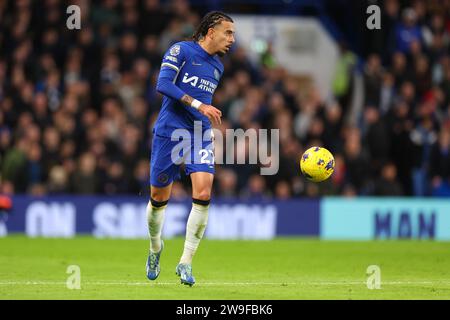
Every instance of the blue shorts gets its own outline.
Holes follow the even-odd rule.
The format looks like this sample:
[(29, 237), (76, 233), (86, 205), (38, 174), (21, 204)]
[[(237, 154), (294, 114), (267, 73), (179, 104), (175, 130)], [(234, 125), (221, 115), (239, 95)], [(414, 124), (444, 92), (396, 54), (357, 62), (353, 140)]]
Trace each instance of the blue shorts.
[(198, 142), (198, 145), (194, 144), (193, 140), (181, 139), (177, 141), (172, 141), (170, 137), (165, 137), (154, 134), (152, 144), (150, 171), (150, 185), (157, 187), (164, 187), (176, 180), (181, 178), (180, 171), (180, 166), (184, 163), (186, 176), (194, 172), (206, 172), (214, 174), (214, 156), (213, 141), (204, 141)]

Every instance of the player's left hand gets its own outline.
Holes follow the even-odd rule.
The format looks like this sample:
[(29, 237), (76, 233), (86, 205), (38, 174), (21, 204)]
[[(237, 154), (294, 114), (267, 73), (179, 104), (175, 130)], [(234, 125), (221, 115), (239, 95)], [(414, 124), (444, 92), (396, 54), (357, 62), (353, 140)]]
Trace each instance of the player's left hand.
[(201, 104), (199, 108), (198, 107), (198, 111), (208, 117), (210, 121), (214, 124), (219, 125), (221, 124), (221, 118), (222, 114), (220, 110), (211, 105)]

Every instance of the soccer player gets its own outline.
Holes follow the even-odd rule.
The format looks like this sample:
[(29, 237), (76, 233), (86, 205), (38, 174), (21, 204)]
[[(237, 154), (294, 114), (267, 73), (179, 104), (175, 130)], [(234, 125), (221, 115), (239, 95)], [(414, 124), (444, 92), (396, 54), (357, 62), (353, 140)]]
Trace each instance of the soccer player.
[[(151, 198), (147, 207), (147, 215), (150, 240), (150, 249), (146, 269), (148, 279), (155, 280), (160, 272), (160, 256), (164, 246), (161, 236), (165, 210), (170, 197), (173, 180), (180, 178), (180, 163), (184, 162), (186, 175), (190, 176), (192, 184), (192, 207), (187, 223), (184, 250), (176, 270), (177, 275), (181, 278), (181, 283), (192, 286), (195, 282), (192, 270), (192, 260), (203, 236), (207, 222), (214, 174), (214, 160), (212, 135), (205, 132), (211, 132), (211, 124), (221, 124), (221, 111), (211, 105), (214, 91), (223, 73), (223, 65), (218, 57), (227, 53), (234, 42), (234, 21), (224, 13), (215, 11), (204, 16), (194, 34), (192, 41), (178, 42), (171, 46), (164, 56), (157, 84), (157, 91), (163, 94), (162, 107), (153, 130), (150, 179), (151, 189), (150, 194)], [(190, 133), (190, 137), (194, 137), (194, 128), (197, 124), (209, 139), (200, 141), (200, 150), (194, 147), (194, 139), (183, 139), (187, 146), (181, 153), (172, 152), (181, 141), (171, 139), (175, 130), (183, 129)], [(180, 157), (174, 161), (173, 154)]]

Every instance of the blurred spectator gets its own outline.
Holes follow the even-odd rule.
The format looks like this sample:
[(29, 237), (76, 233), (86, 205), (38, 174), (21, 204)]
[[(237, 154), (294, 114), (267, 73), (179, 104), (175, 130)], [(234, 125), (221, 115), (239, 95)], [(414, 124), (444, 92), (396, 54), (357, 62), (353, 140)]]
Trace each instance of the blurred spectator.
[(371, 174), (368, 156), (363, 149), (361, 142), (361, 134), (359, 129), (352, 127), (354, 128), (347, 128), (345, 139), (344, 154), (346, 181), (356, 187), (358, 191), (366, 195), (367, 191), (367, 184)]
[(149, 174), (150, 170), (149, 164), (147, 159), (143, 159), (139, 160), (135, 168), (133, 175), (133, 179), (131, 179), (130, 186), (129, 190), (125, 190), (125, 192), (137, 194), (147, 191), (147, 190), (149, 186)]
[(398, 101), (394, 106), (387, 116), (387, 123), (389, 131), (391, 146), (391, 150), (390, 154), (391, 158), (398, 169), (399, 178), (405, 190), (408, 194), (412, 194), (411, 182), (411, 178), (410, 174), (412, 170), (414, 160), (411, 156), (413, 149), (412, 143), (410, 139), (410, 133), (414, 126), (411, 116), (410, 107), (406, 102)]
[(14, 188), (14, 192), (21, 193), (25, 192), (27, 188), (28, 180), (27, 167), (27, 163), (26, 154), (29, 147), (28, 141), (24, 137), (20, 137), (16, 142), (13, 148), (12, 148), (6, 153), (5, 158), (2, 164), (2, 180), (11, 182)]
[(411, 72), (408, 68), (406, 57), (404, 53), (397, 51), (392, 55), (391, 61), (391, 65), (390, 63), (391, 68), (390, 72), (393, 74), (395, 81), (395, 85), (398, 89), (400, 85), (401, 84), (408, 80), (412, 78)]
[[(270, 196), (267, 191), (266, 181), (265, 181), (264, 177), (258, 174), (254, 174), (249, 178), (247, 186), (244, 189), (241, 196), (244, 198), (254, 200), (262, 200), (270, 198)], [(281, 189), (280, 194), (288, 192), (287, 190), (282, 190)]]
[(414, 149), (414, 165), (412, 173), (413, 181), (414, 195), (419, 196), (429, 195), (427, 183), (428, 177), (427, 178), (428, 167), (431, 165), (430, 160), (430, 155), (431, 147), (437, 140), (437, 136), (432, 119), (429, 117), (424, 117), (417, 126), (411, 133), (410, 137), (412, 141)]
[(342, 127), (343, 121), (342, 107), (336, 102), (332, 102), (325, 107), (324, 124), (323, 144), (331, 150), (338, 150), (341, 146), (342, 143), (340, 135)]
[(72, 182), (72, 189), (74, 193), (81, 194), (94, 194), (98, 192), (99, 188), (99, 179), (96, 173), (96, 158), (90, 153), (85, 153), (80, 156), (78, 163), (78, 168), (74, 173), (71, 178)]
[(380, 93), (380, 102), (379, 107), (381, 114), (382, 115), (383, 115), (387, 114), (390, 109), (392, 108), (393, 101), (394, 101), (395, 89), (395, 81), (393, 75), (389, 72), (385, 72), (383, 75), (383, 79), (381, 84)]
[(450, 196), (450, 128), (442, 128), (439, 135), (439, 140), (433, 145), (430, 156), (429, 176), (431, 180), (432, 194), (438, 196), (447, 195), (445, 196)]
[(420, 27), (417, 24), (417, 19), (418, 19), (416, 11), (412, 8), (405, 8), (402, 12), (402, 20), (398, 24), (395, 31), (397, 48), (396, 49), (406, 54), (410, 52), (413, 41), (417, 41), (422, 42), (422, 35)]
[(43, 158), (43, 164), (45, 172), (49, 172), (53, 166), (60, 164), (60, 134), (58, 130), (54, 127), (47, 127), (44, 132), (43, 137), (43, 153), (46, 155)]
[(370, 154), (371, 168), (373, 172), (378, 173), (382, 163), (386, 162), (389, 159), (390, 145), (389, 133), (386, 124), (381, 117), (379, 112), (376, 108), (372, 107), (368, 107), (364, 112), (365, 122), (367, 126), (366, 135), (366, 140), (369, 153)]
[(380, 94), (382, 82), (382, 69), (380, 57), (374, 54), (368, 57), (367, 63), (364, 69), (364, 79), (365, 89), (364, 87), (365, 95), (365, 105), (379, 105), (380, 101)]
[(124, 170), (123, 165), (119, 162), (115, 161), (110, 163), (107, 169), (105, 178), (103, 180), (101, 185), (102, 189), (101, 192), (107, 195), (120, 194), (125, 194), (130, 189), (129, 182), (127, 178), (124, 174)]
[(41, 164), (42, 162), (42, 156), (41, 147), (36, 143), (32, 143), (27, 151), (28, 165), (27, 172), (28, 170), (28, 184), (37, 184), (43, 182), (43, 169)]
[(395, 39), (393, 36), (395, 32), (396, 25), (399, 18), (400, 8), (399, 0), (385, 0), (382, 15), (383, 30), (381, 44), (378, 45), (380, 46), (376, 52), (385, 54), (391, 51), (388, 49), (395, 47)]
[(48, 188), (48, 192), (51, 194), (62, 194), (69, 193), (69, 181), (67, 173), (65, 169), (61, 166), (56, 166), (51, 169), (49, 175)]
[(348, 109), (352, 90), (353, 81), (352, 77), (353, 73), (353, 69), (355, 65), (357, 60), (356, 55), (347, 48), (347, 44), (343, 43), (340, 43), (340, 56), (336, 68), (335, 77), (333, 81), (333, 92), (339, 101), (340, 105), (346, 110)]
[(171, 16), (162, 6), (159, 0), (143, 0), (143, 10), (139, 20), (139, 30), (145, 35), (151, 34), (152, 35), (160, 35), (165, 29), (167, 25), (171, 20)]
[(400, 184), (397, 179), (397, 171), (395, 165), (392, 163), (387, 163), (382, 167), (381, 172), (381, 176), (375, 181), (374, 190), (374, 195), (381, 196), (400, 196), (404, 194), (403, 190)]
[(426, 56), (421, 55), (415, 60), (414, 78), (414, 82), (418, 96), (424, 96), (431, 88), (432, 83), (431, 74), (429, 68), (429, 62)]
[(218, 190), (218, 196), (222, 197), (223, 198), (232, 198), (236, 196), (237, 186), (237, 182), (238, 178), (236, 174), (233, 170), (229, 169), (223, 169), (216, 173), (217, 174), (215, 178), (217, 180)]
[(283, 200), (289, 199), (292, 195), (291, 193), (291, 189), (290, 184), (286, 181), (282, 180), (277, 183), (275, 187), (275, 194), (278, 199)]

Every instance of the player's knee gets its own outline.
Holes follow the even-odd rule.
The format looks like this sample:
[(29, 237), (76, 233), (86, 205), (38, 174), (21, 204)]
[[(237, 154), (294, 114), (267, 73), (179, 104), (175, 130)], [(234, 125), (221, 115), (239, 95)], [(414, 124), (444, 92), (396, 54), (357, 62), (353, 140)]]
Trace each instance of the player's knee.
[(211, 196), (211, 192), (207, 190), (201, 190), (201, 191), (194, 195), (193, 198), (204, 201), (206, 201), (210, 200)]
[(151, 199), (152, 199), (157, 202), (163, 202), (168, 201), (168, 198), (166, 194), (162, 192), (153, 191), (152, 189), (151, 195)]

